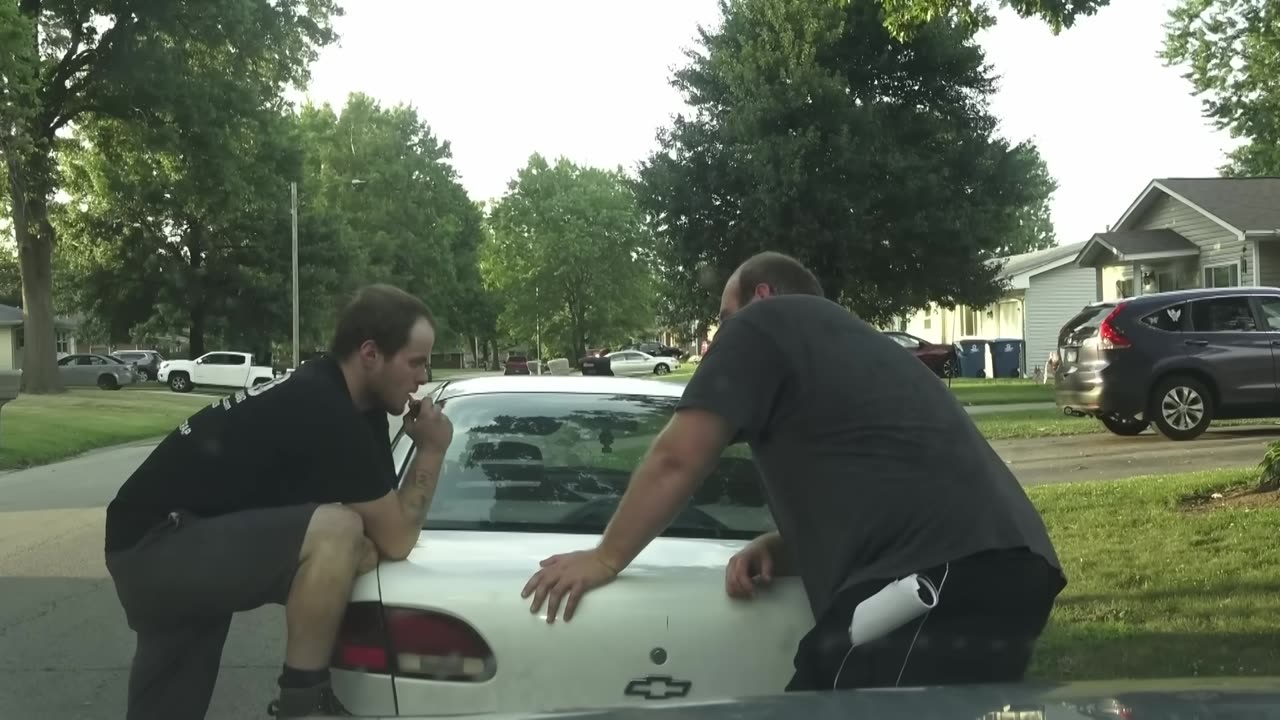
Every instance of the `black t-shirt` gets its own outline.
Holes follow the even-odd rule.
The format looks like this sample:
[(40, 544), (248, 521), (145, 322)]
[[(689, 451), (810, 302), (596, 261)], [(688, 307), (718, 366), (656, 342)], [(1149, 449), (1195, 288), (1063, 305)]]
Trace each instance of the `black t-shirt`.
[(782, 538), (793, 554), (815, 615), (821, 615), (839, 589), (870, 580), (892, 579), (985, 550), (1027, 547), (1062, 570), (1042, 519), (1003, 460), (993, 450), (949, 388), (900, 345), (837, 304), (815, 296), (788, 295), (753, 301), (723, 324), (687, 386), (678, 407), (704, 409), (724, 417), (735, 431), (735, 442), (749, 443)]
[(388, 414), (380, 409), (363, 413), (356, 408), (336, 360), (327, 358), (310, 361), (290, 375), (218, 400), (196, 413), (166, 437), (128, 479), (108, 507), (106, 523), (106, 552), (130, 548), (172, 511), (179, 510), (208, 518), (242, 510), (310, 503), (349, 503), (377, 500), (397, 485), (391, 453)]

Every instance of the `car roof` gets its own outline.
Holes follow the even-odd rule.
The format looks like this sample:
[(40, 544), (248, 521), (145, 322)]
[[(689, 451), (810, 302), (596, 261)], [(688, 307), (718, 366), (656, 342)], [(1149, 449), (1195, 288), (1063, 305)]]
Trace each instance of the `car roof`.
[(1256, 295), (1280, 295), (1280, 288), (1270, 287), (1226, 287), (1222, 288), (1201, 288), (1180, 290), (1146, 294), (1139, 296), (1090, 303), (1087, 307), (1106, 307), (1121, 304), (1132, 306), (1142, 306), (1164, 304), (1180, 301), (1223, 296)]
[(440, 400), (469, 395), (503, 393), (556, 393), (579, 394), (630, 395), (679, 398), (683, 392), (685, 383), (612, 376), (545, 375), (541, 376), (527, 375), (498, 375), (445, 381), (440, 389)]

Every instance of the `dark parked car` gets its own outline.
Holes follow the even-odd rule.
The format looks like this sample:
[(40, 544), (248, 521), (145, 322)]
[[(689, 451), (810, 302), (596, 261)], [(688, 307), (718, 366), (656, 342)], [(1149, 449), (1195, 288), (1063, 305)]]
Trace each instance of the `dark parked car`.
[(959, 354), (961, 350), (954, 344), (932, 343), (904, 332), (891, 331), (884, 334), (890, 337), (906, 348), (941, 378), (957, 377), (960, 373)]
[(504, 370), (504, 375), (530, 375), (531, 371), (528, 364), (528, 357), (522, 354), (512, 354), (507, 359), (505, 363)]
[(1280, 386), (1277, 382), (1276, 354), (1280, 354), (1280, 288), (1218, 288), (1168, 292), (1088, 305), (1061, 329), (1055, 378), (1056, 404), (1069, 415), (1097, 417), (1109, 430), (1120, 435), (1137, 435), (1151, 425), (1172, 440), (1190, 440), (1202, 434), (1213, 420), (1280, 416)]

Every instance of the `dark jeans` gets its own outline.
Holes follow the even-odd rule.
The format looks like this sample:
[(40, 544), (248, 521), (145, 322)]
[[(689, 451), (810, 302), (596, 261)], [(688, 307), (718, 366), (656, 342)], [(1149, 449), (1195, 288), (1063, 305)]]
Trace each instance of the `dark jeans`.
[(199, 720), (205, 716), (218, 675), (222, 651), (233, 614), (271, 604), (285, 605), (298, 566), (302, 544), (316, 504), (244, 511), (205, 519), (177, 510), (130, 549), (107, 554), (105, 561), (130, 626), (138, 636), (128, 684), (127, 720)]
[(1014, 682), (1023, 679), (1036, 642), (1046, 624), (1056, 597), (1066, 585), (1058, 571), (1037, 555), (1025, 550), (989, 551), (918, 572), (940, 588), (937, 605), (925, 615), (872, 642), (852, 649), (848, 631), (855, 606), (897, 578), (865, 582), (841, 592), (799, 645), (795, 660), (796, 672), (786, 691), (798, 691)]

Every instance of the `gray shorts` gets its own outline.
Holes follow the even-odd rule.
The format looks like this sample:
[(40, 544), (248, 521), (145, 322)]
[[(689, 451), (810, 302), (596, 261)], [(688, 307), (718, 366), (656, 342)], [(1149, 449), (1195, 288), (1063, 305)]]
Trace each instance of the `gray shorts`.
[(303, 540), (317, 504), (250, 510), (205, 519), (177, 509), (132, 548), (106, 555), (106, 562), (130, 628), (137, 632), (137, 645), (129, 676), (127, 720), (158, 718), (204, 718), (218, 674), (223, 646), (233, 613), (286, 602), (299, 561)]

